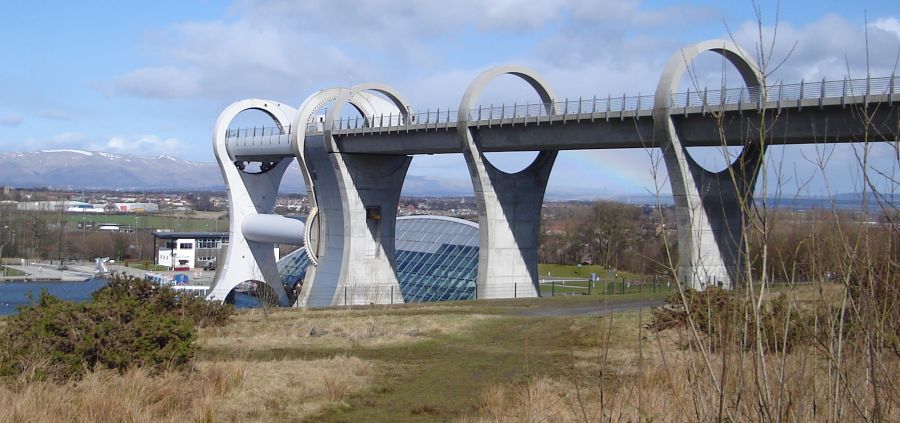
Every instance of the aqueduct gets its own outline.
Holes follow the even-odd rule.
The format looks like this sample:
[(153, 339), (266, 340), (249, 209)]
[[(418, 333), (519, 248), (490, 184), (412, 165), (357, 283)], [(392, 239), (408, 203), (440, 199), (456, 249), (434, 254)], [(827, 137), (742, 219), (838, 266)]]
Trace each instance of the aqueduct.
[[(308, 306), (330, 306), (340, 301), (358, 304), (402, 302), (394, 265), (394, 231), (400, 192), (413, 154), (464, 154), (479, 210), (480, 245), (477, 280), (477, 299), (538, 296), (537, 254), (541, 207), (552, 167), (559, 150), (626, 148), (661, 148), (674, 197), (678, 232), (678, 277), (695, 289), (715, 284), (728, 287), (740, 282), (741, 244), (746, 217), (742, 204), (750, 204), (767, 145), (895, 140), (900, 114), (895, 77), (768, 85), (752, 56), (730, 41), (712, 40), (685, 47), (674, 54), (664, 68), (654, 96), (557, 99), (548, 83), (534, 71), (518, 66), (495, 67), (479, 74), (466, 90), (457, 109), (416, 112), (400, 93), (388, 86), (374, 83), (318, 91), (296, 108), (275, 101), (256, 99), (236, 101), (222, 112), (215, 126), (213, 146), (229, 191), (231, 242), (209, 299), (222, 301), (239, 283), (252, 279), (270, 284), (282, 305), (290, 303), (276, 271), (274, 243), (305, 243), (312, 264), (296, 304)], [(694, 59), (703, 52), (717, 53), (739, 70), (744, 87), (673, 92)], [(284, 171), (294, 159), (300, 164), (312, 210), (305, 224), (273, 214), (274, 203)], [(484, 107), (476, 104), (483, 89), (500, 75), (512, 75), (525, 81), (541, 99), (538, 103)], [(721, 146), (723, 142), (744, 147), (737, 159), (722, 172), (709, 172), (688, 153), (688, 147)], [(500, 151), (539, 151), (532, 164), (517, 173), (507, 173), (492, 165), (485, 154)], [(259, 110), (272, 117), (275, 127), (228, 130), (236, 115), (247, 110)], [(767, 137), (746, 137), (765, 121)], [(342, 117), (342, 109), (348, 105), (359, 111), (359, 117)], [(853, 110), (865, 108), (870, 119), (859, 119)]]

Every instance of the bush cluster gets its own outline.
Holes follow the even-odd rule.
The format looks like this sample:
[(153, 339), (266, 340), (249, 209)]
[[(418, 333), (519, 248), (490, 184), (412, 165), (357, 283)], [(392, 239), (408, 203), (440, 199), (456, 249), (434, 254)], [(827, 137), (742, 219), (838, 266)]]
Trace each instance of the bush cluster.
[(714, 349), (730, 345), (745, 349), (753, 348), (759, 337), (764, 350), (772, 352), (777, 351), (785, 351), (789, 352), (798, 346), (813, 344), (817, 335), (815, 322), (818, 317), (822, 323), (827, 321), (826, 310), (805, 310), (789, 307), (787, 296), (782, 293), (765, 302), (758, 312), (758, 321), (754, 315), (753, 309), (755, 305), (752, 300), (732, 291), (715, 288), (710, 288), (703, 291), (686, 290), (683, 299), (677, 292), (666, 298), (666, 304), (653, 310), (653, 317), (648, 327), (657, 331), (686, 326), (692, 321), (696, 329), (706, 337), (707, 345)]
[(900, 332), (897, 327), (900, 320), (900, 290), (896, 283), (859, 272), (861, 276), (851, 278), (846, 287), (846, 309), (837, 301), (820, 301), (804, 307), (790, 306), (787, 295), (781, 293), (765, 301), (758, 311), (758, 320), (754, 312), (755, 302), (739, 291), (730, 291), (713, 288), (702, 291), (686, 290), (683, 298), (677, 293), (669, 295), (664, 306), (654, 309), (649, 329), (660, 331), (672, 328), (686, 327), (690, 320), (704, 338), (703, 342), (712, 349), (730, 346), (749, 350), (759, 343), (766, 352), (790, 352), (801, 345), (827, 349), (837, 341), (854, 344), (850, 347), (861, 348), (869, 345), (878, 350), (887, 350), (900, 358)]
[(61, 300), (43, 291), (35, 305), (21, 308), (18, 314), (9, 318), (0, 335), (0, 376), (18, 376), (27, 378), (63, 380), (76, 379), (93, 369), (112, 369), (121, 372), (133, 367), (139, 367), (154, 373), (166, 370), (183, 370), (189, 368), (196, 351), (197, 326), (224, 325), (233, 311), (231, 307), (207, 302), (140, 279), (117, 276), (111, 279), (107, 286), (97, 291), (90, 303), (77, 303)]
[(183, 295), (166, 286), (162, 286), (146, 280), (117, 275), (110, 279), (106, 286), (93, 294), (93, 303), (137, 302), (167, 314), (175, 315), (188, 320), (195, 326), (201, 327), (224, 326), (235, 310), (232, 306), (206, 301), (202, 298), (190, 295)]

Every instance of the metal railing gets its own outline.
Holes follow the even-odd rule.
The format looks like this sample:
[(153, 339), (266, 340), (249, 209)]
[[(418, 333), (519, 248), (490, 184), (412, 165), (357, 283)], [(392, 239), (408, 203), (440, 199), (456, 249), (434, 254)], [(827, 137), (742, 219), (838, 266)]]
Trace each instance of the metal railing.
[(290, 125), (288, 127), (284, 128), (276, 126), (268, 127), (237, 128), (233, 129), (228, 129), (226, 132), (226, 139), (233, 138), (240, 138), (272, 136), (276, 136), (290, 134), (292, 133), (292, 129)]
[[(766, 102), (776, 102), (778, 106), (801, 105), (800, 100), (823, 100), (829, 98), (842, 98), (842, 103), (849, 97), (880, 95), (895, 95), (900, 93), (896, 76), (887, 77), (806, 82), (788, 84), (780, 83), (764, 87), (749, 87), (699, 90), (689, 88), (683, 92), (673, 92), (668, 100), (670, 108), (686, 110), (693, 107), (710, 108), (740, 105), (750, 105), (757, 110), (767, 106)], [(629, 96), (624, 94), (620, 96), (581, 98), (574, 100), (566, 99), (552, 104), (532, 103), (519, 104), (481, 105), (468, 111), (468, 121), (479, 124), (533, 122), (539, 124), (544, 121), (578, 119), (586, 115), (623, 117), (629, 114), (636, 117), (648, 114), (656, 107), (654, 95)], [(389, 114), (336, 118), (333, 123), (333, 129), (338, 131), (365, 132), (389, 132), (407, 129), (443, 129), (457, 126), (459, 111), (448, 108), (410, 113), (407, 118), (399, 114)], [(233, 129), (227, 131), (226, 138), (252, 137), (290, 134), (292, 130), (290, 126), (286, 128), (274, 127)], [(322, 132), (324, 125), (323, 121), (310, 122), (305, 129), (307, 133)]]

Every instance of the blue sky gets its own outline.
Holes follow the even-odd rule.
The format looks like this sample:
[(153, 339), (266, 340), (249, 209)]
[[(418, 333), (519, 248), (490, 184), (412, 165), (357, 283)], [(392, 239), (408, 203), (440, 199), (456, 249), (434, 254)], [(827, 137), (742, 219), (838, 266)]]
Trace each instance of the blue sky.
[[(754, 52), (757, 29), (751, 1), (619, 1), (597, 0), (321, 1), (214, 0), (141, 2), (4, 1), (0, 6), (3, 65), (0, 69), (0, 152), (68, 148), (139, 154), (166, 154), (197, 161), (213, 161), (211, 130), (218, 113), (232, 101), (249, 97), (265, 97), (296, 105), (317, 89), (372, 80), (392, 84), (408, 97), (416, 109), (455, 108), (468, 83), (483, 69), (501, 63), (520, 63), (537, 69), (561, 97), (653, 92), (663, 63), (681, 46), (706, 39), (732, 36), (746, 49)], [(769, 77), (769, 81), (815, 80), (865, 74), (864, 33), (868, 29), (872, 75), (891, 75), (900, 51), (900, 5), (895, 1), (786, 1), (780, 5), (775, 57), (781, 57), (796, 44), (786, 63)], [(551, 194), (572, 188), (601, 195), (643, 193), (652, 188), (647, 151), (563, 152), (551, 178)], [(817, 154), (815, 147), (786, 148), (783, 159), (800, 174), (818, 178), (804, 189), (810, 193), (855, 191), (859, 182), (852, 172), (851, 147), (843, 146), (825, 169), (829, 185), (807, 158)], [(429, 156), (415, 159), (410, 174), (434, 177), (462, 186), (470, 184), (460, 156)], [(503, 80), (484, 95), (483, 102), (529, 100), (535, 96), (514, 80)], [(760, 1), (766, 40), (771, 37), (776, 14), (776, 2)], [(876, 152), (884, 171), (897, 172), (897, 157), (884, 148)], [(502, 158), (501, 164), (515, 166), (521, 158)], [(795, 183), (785, 182), (787, 192), (798, 190)]]

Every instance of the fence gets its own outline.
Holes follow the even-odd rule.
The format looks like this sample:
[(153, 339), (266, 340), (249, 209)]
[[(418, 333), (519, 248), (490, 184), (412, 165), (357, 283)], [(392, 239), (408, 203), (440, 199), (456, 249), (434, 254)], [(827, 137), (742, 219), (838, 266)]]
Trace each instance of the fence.
[(397, 286), (385, 284), (354, 284), (356, 285), (345, 286), (339, 289), (333, 294), (310, 294), (306, 295), (301, 292), (299, 298), (309, 304), (325, 304), (325, 306), (342, 306), (388, 304), (400, 304), (404, 303), (403, 294)]
[[(489, 293), (482, 293), (482, 297), (515, 299), (524, 298), (587, 295), (596, 295), (649, 294), (670, 292), (676, 289), (671, 280), (659, 277), (646, 277), (642, 279), (615, 279), (604, 281), (591, 281), (579, 279), (542, 281), (538, 290), (529, 282), (507, 284), (492, 287)], [(384, 305), (421, 302), (459, 301), (480, 299), (476, 289), (470, 287), (463, 289), (445, 289), (435, 288), (435, 295), (426, 295), (421, 292), (402, 292), (396, 285), (382, 284), (357, 284), (340, 288), (333, 294), (300, 294), (299, 299), (305, 299), (306, 304), (317, 304), (326, 306)]]
[(593, 281), (580, 279), (558, 280), (545, 280), (541, 282), (541, 295), (546, 297), (582, 295), (612, 295), (668, 293), (677, 289), (673, 282), (670, 278), (647, 276), (642, 278), (615, 278), (604, 280), (597, 280)]
[[(814, 81), (785, 84), (781, 82), (763, 87), (747, 87), (712, 89), (693, 89), (689, 87), (683, 92), (674, 92), (670, 94), (667, 105), (674, 109), (749, 104), (756, 108), (764, 108), (764, 102), (777, 102), (778, 106), (795, 104), (800, 105), (802, 100), (879, 95), (895, 95), (898, 91), (896, 75), (886, 77)], [(519, 119), (526, 123), (532, 119), (536, 122), (552, 117), (579, 117), (584, 114), (625, 113), (651, 112), (657, 105), (655, 95), (623, 95), (614, 96), (566, 99), (552, 103), (524, 103), (480, 105), (476, 108), (465, 111), (469, 121), (489, 123), (506, 119)], [(388, 132), (415, 125), (434, 128), (446, 128), (457, 125), (459, 111), (450, 108), (412, 112), (405, 116), (397, 114), (345, 117), (335, 118), (333, 128), (337, 130), (358, 130), (366, 128)], [(313, 122), (306, 127), (307, 132), (322, 131), (322, 122)], [(248, 135), (266, 132), (261, 128), (253, 128), (241, 133)], [(279, 132), (276, 127), (271, 133)]]
[[(802, 100), (878, 95), (895, 95), (898, 91), (896, 75), (885, 77), (805, 82), (786, 84), (782, 82), (764, 87), (748, 87), (713, 89), (687, 89), (683, 92), (672, 92), (668, 99), (668, 106), (677, 109), (683, 108), (751, 104), (760, 109), (765, 101), (777, 102), (780, 106), (784, 102), (794, 102), (799, 105)], [(560, 117), (578, 117), (584, 114), (623, 113), (649, 112), (656, 108), (655, 95), (624, 95), (614, 96), (566, 99), (552, 103), (536, 103), (489, 105), (481, 105), (466, 112), (469, 121), (484, 122), (500, 121), (504, 119), (523, 119), (525, 123), (534, 118), (537, 123), (541, 118)], [(448, 128), (456, 125), (460, 111), (449, 108), (414, 112), (403, 115), (397, 114), (345, 117), (334, 118), (333, 128), (337, 130), (354, 130), (369, 129), (389, 132), (400, 128), (418, 125), (427, 128)], [(284, 127), (261, 127), (230, 129), (226, 131), (226, 138), (237, 138), (275, 136), (290, 134), (296, 129), (290, 126)], [(323, 121), (307, 123), (305, 130), (308, 134), (323, 130)]]
[[(519, 299), (541, 297), (572, 296), (604, 296), (654, 294), (666, 294), (678, 291), (678, 287), (672, 278), (663, 276), (645, 276), (640, 278), (632, 277), (615, 278), (591, 281), (583, 279), (544, 280), (540, 282), (538, 291), (528, 282), (508, 284), (492, 288), (487, 297), (497, 299)], [(450, 290), (456, 294), (447, 296), (434, 295), (431, 301), (422, 296), (414, 297), (407, 292), (406, 298), (398, 287), (385, 284), (359, 284), (342, 287), (333, 295), (311, 295), (305, 298), (308, 304), (328, 304), (323, 307), (336, 306), (383, 305), (425, 302), (460, 301), (480, 299), (475, 290)], [(816, 282), (768, 282), (767, 289), (783, 289), (812, 284)]]

